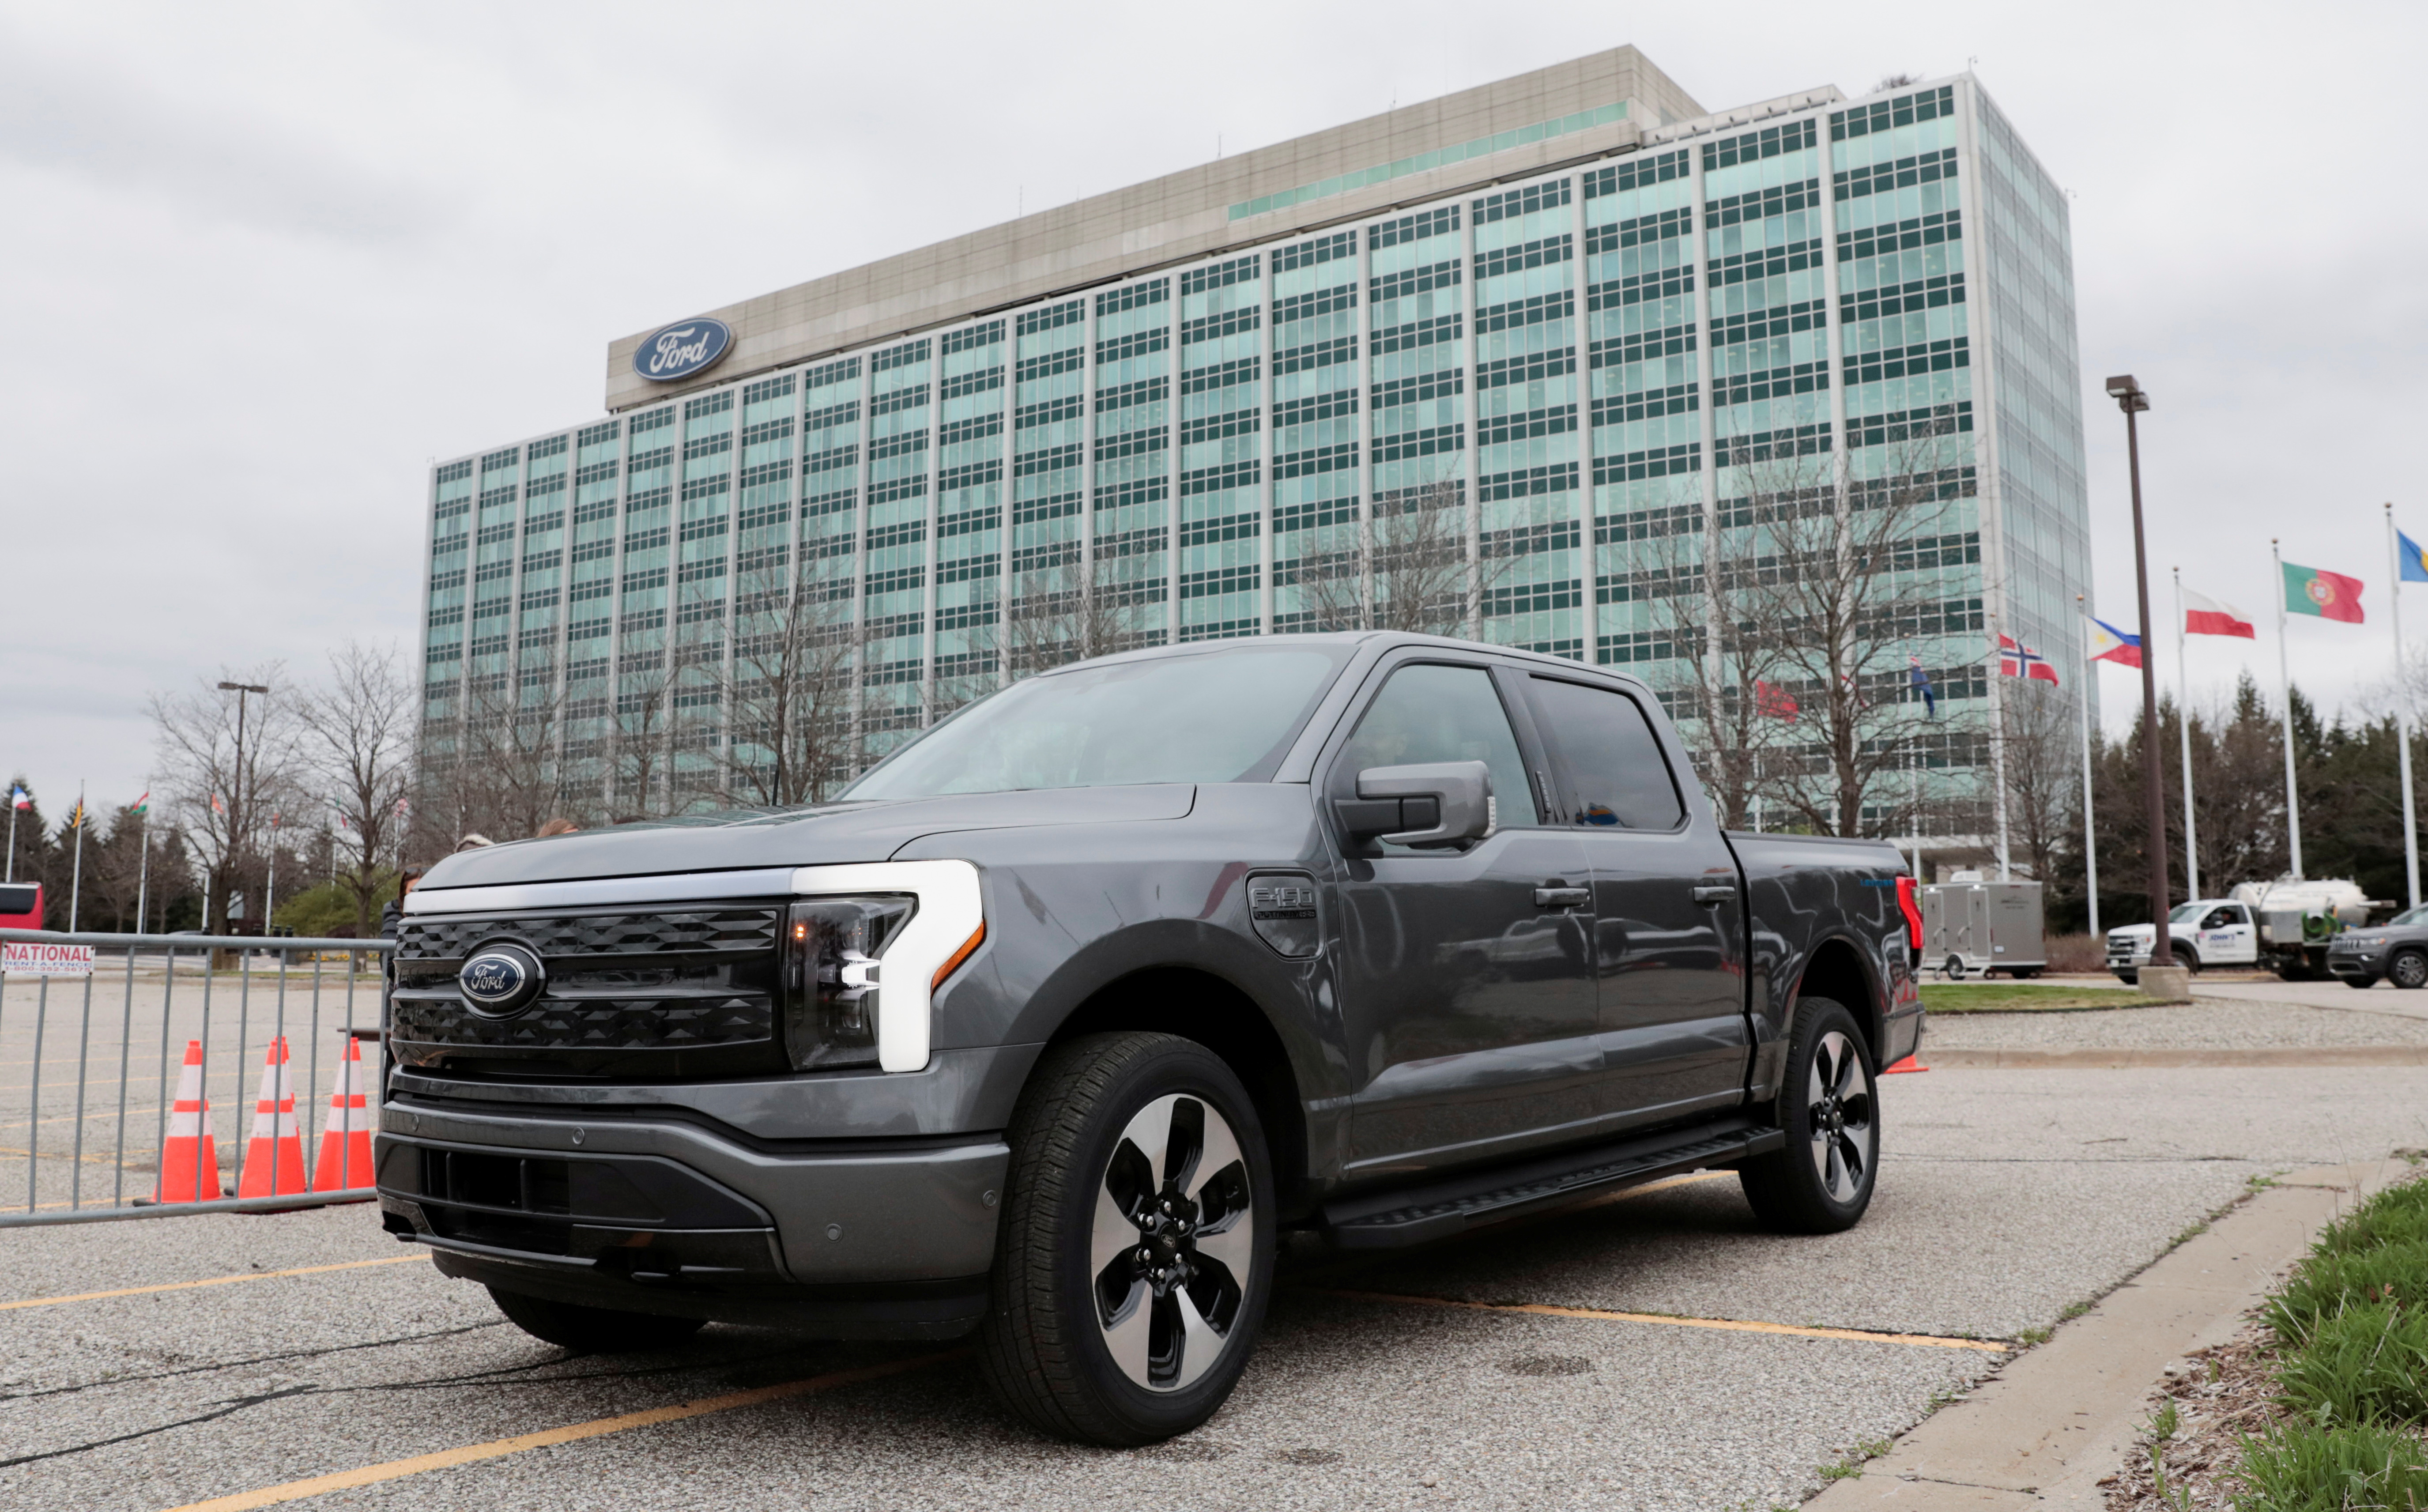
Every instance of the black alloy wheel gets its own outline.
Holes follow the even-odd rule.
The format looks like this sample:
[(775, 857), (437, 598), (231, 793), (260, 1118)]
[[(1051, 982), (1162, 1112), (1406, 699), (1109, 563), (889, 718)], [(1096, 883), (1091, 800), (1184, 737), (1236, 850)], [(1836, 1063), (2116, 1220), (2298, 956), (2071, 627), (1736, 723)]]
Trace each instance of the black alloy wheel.
[(1818, 1234), (1842, 1231), (1861, 1221), (1876, 1188), (1879, 1125), (1873, 1054), (1851, 1012), (1831, 999), (1807, 996), (1797, 1005), (1777, 1108), (1786, 1140), (1784, 1148), (1745, 1162), (1738, 1173), (1746, 1195), (1760, 1222), (1776, 1232)]
[(616, 1354), (667, 1349), (681, 1343), (703, 1327), (703, 1320), (597, 1307), (545, 1299), (493, 1287), (488, 1290), (500, 1311), (520, 1329), (542, 1340), (582, 1354)]
[(2418, 990), (2428, 986), (2428, 954), (2415, 948), (2397, 950), (2388, 962), (2387, 975), (2398, 989)]
[(1004, 1405), (1034, 1427), (1058, 1437), (1107, 1446), (1133, 1446), (1166, 1438), (1203, 1424), (1231, 1393), (1255, 1343), (1271, 1290), (1276, 1236), (1271, 1167), (1255, 1109), (1235, 1073), (1207, 1048), (1173, 1035), (1133, 1032), (1085, 1036), (1051, 1050), (1033, 1074), (1006, 1137), (1013, 1149), (987, 1314), (978, 1335), (980, 1368)]

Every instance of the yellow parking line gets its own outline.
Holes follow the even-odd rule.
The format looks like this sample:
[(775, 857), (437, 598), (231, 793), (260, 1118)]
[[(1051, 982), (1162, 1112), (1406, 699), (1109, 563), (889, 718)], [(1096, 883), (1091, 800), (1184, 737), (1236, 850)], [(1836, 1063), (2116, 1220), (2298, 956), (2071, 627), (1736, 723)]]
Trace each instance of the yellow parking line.
[(419, 1254), (374, 1259), (238, 1274), (153, 1286), (113, 1290), (60, 1296), (0, 1302), (0, 1310), (37, 1307), (80, 1302), (243, 1283), (282, 1277), (330, 1273), (406, 1263), (426, 1257)]
[(1616, 1321), (1792, 1337), (1891, 1343), (1996, 1353), (2008, 1353), (2011, 1346), (2003, 1342), (1944, 1337), (1790, 1325), (1765, 1322), (1695, 1318), (1532, 1304), (1492, 1304), (1445, 1298), (1310, 1287), (1304, 1290), (1352, 1300), (1601, 1321)]
[(801, 1396), (901, 1373), (965, 1356), (963, 1349), (842, 1372), (665, 1406), (625, 1414), (379, 1464), (187, 1504), (171, 1512), (241, 1512), (339, 1490), (352, 1489), (545, 1447)]

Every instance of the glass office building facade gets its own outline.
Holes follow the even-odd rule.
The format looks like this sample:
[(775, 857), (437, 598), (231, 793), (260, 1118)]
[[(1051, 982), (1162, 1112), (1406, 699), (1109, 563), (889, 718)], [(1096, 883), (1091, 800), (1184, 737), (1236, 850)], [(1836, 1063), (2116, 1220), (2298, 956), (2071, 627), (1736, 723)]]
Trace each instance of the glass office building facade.
[[(468, 721), (540, 708), (570, 806), (634, 810), (714, 802), (750, 742), (724, 706), (736, 660), (778, 599), (814, 600), (851, 644), (849, 720), (867, 755), (1022, 669), (1015, 644), (1036, 603), (1086, 598), (1098, 647), (1290, 632), (1310, 621), (1303, 562), (1354, 540), (1362, 520), (1417, 490), (1456, 493), (1471, 553), (1495, 563), (1466, 633), (1681, 684), (1693, 651), (1651, 581), (1681, 537), (1726, 529), (1747, 458), (1798, 457), (1855, 485), (1912, 469), (1911, 436), (1932, 430), (1932, 487), (1952, 503), (1909, 564), (1943, 612), (1913, 637), (1949, 721), (1931, 781), (1955, 789), (1981, 781), (1996, 629), (2028, 642), (2081, 685), (2075, 593), (2088, 591), (2087, 512), (2066, 203), (1976, 83), (1962, 77), (1763, 114), (1661, 123), (1626, 149), (756, 371), (434, 468), (425, 647), (428, 750), (443, 763)], [(609, 759), (639, 729), (668, 752), (637, 775)]]

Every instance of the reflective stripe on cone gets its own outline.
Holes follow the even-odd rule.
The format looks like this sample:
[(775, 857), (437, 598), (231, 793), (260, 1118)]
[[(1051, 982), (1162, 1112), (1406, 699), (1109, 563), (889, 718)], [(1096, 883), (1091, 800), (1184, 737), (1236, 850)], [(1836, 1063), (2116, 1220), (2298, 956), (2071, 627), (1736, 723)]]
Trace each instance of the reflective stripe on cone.
[(312, 1186), (315, 1191), (338, 1191), (368, 1187), (373, 1184), (371, 1130), (362, 1073), (358, 1041), (349, 1037), (330, 1099)]
[(302, 1141), (292, 1093), (287, 1042), (282, 1035), (268, 1046), (253, 1126), (242, 1163), (238, 1193), (240, 1198), (303, 1193), (308, 1191)]
[(152, 1200), (161, 1204), (219, 1200), (223, 1194), (216, 1156), (215, 1141), (209, 1106), (203, 1093), (203, 1048), (200, 1040), (189, 1040), (160, 1159), (159, 1178)]

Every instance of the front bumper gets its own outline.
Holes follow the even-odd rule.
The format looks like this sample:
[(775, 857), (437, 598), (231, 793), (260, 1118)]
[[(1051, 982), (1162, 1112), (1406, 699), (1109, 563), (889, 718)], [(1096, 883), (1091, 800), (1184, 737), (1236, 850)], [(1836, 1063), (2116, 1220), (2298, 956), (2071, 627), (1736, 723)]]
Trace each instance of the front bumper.
[(386, 1103), (375, 1155), (382, 1206), (390, 1230), (436, 1251), (441, 1271), (510, 1290), (602, 1307), (812, 1327), (831, 1337), (947, 1337), (974, 1325), (982, 1303), (1009, 1150), (995, 1133), (902, 1139), (761, 1141), (660, 1108), (434, 1109), (425, 1098)]
[(2346, 949), (2330, 946), (2325, 957), (2325, 969), (2338, 978), (2373, 980), (2383, 975), (2388, 951), (2386, 946), (2369, 950)]

